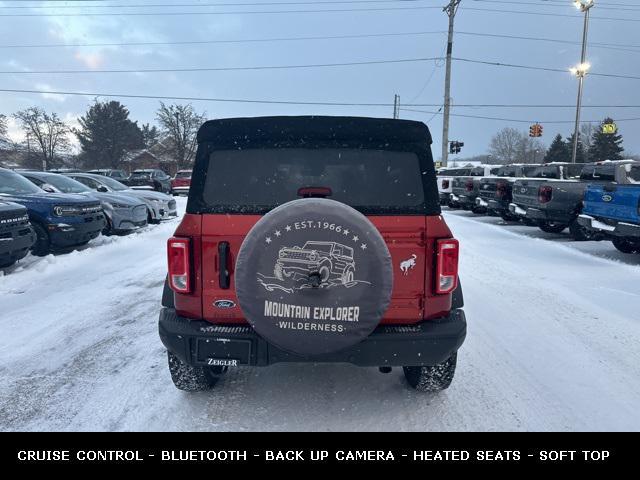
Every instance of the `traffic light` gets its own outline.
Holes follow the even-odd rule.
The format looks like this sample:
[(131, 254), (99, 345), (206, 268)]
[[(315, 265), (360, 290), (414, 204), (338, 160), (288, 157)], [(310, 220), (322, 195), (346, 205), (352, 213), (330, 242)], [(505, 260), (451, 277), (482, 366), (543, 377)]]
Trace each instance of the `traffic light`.
[(452, 154), (456, 154), (460, 153), (461, 149), (464, 145), (464, 142), (452, 141), (451, 140), (449, 147), (449, 153)]
[(530, 126), (530, 130), (529, 135), (531, 137), (541, 137), (543, 133), (543, 126), (537, 123), (535, 124)]

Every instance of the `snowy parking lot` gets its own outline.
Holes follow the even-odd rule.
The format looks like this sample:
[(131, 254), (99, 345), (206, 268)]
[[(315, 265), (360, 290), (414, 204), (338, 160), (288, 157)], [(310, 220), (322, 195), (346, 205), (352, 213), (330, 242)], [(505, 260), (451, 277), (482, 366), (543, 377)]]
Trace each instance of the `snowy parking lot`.
[[(545, 234), (537, 229), (505, 223), (494, 217), (475, 217), (467, 212), (445, 212), (447, 222), (461, 244), (461, 272), (468, 323), (468, 339), (459, 352), (457, 375), (450, 389), (440, 394), (421, 394), (407, 388), (399, 368), (386, 375), (373, 368), (360, 368), (348, 365), (305, 365), (281, 364), (266, 368), (240, 368), (230, 371), (211, 392), (188, 394), (174, 388), (167, 369), (165, 352), (157, 333), (157, 317), (166, 267), (165, 245), (180, 220), (172, 220), (127, 237), (100, 237), (82, 251), (41, 258), (29, 257), (0, 279), (0, 430), (398, 430), (640, 430), (640, 260), (640, 256), (619, 254), (609, 242), (571, 242), (568, 236)], [(179, 198), (177, 207), (184, 212), (186, 200)]]

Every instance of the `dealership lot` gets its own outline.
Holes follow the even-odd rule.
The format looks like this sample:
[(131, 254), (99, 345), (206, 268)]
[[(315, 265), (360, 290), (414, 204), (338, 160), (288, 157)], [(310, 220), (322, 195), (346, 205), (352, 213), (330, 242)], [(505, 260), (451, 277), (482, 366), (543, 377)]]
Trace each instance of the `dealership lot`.
[[(211, 392), (187, 394), (173, 388), (166, 366), (166, 356), (157, 335), (157, 317), (166, 267), (165, 244), (179, 220), (171, 220), (131, 236), (99, 238), (82, 250), (64, 256), (28, 257), (0, 280), (2, 305), (0, 347), (0, 430), (348, 430), (355, 429), (378, 430), (639, 430), (640, 414), (635, 406), (640, 395), (640, 324), (638, 320), (640, 268), (637, 256), (620, 254), (609, 242), (571, 242), (567, 236), (548, 234), (526, 227), (505, 223), (495, 217), (472, 217), (471, 212), (445, 212), (446, 220), (462, 245), (461, 272), (469, 321), (468, 339), (460, 352), (460, 367), (451, 388), (438, 395), (420, 394), (406, 389), (400, 369), (384, 376), (376, 370), (344, 365), (305, 365), (281, 364), (263, 369), (233, 368)], [(178, 198), (179, 213), (185, 211), (186, 199)]]

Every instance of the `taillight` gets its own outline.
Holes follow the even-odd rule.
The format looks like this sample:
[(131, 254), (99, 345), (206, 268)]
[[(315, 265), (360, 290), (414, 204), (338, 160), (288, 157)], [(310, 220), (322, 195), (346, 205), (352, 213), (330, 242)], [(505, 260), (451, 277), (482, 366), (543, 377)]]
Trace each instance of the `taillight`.
[(169, 285), (171, 289), (177, 293), (189, 293), (191, 290), (191, 265), (190, 239), (186, 238), (181, 238), (173, 237), (168, 240), (167, 246)]
[(506, 196), (507, 192), (507, 183), (504, 181), (498, 181), (496, 185), (496, 197), (498, 198), (502, 198)]
[(467, 180), (465, 186), (466, 191), (471, 192), (473, 191), (474, 187), (473, 180)]
[(437, 240), (436, 283), (436, 294), (447, 294), (452, 292), (457, 287), (458, 277), (459, 242), (455, 239), (444, 239)]
[(550, 202), (552, 198), (552, 187), (548, 186), (541, 186), (538, 191), (538, 201), (542, 204)]
[(450, 185), (450, 181), (448, 180), (442, 180), (442, 189), (448, 189)]

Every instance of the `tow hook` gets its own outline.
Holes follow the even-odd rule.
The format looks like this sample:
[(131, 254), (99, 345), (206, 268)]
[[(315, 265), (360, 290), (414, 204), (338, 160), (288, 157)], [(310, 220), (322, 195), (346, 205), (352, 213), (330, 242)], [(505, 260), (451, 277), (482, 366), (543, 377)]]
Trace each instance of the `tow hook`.
[(391, 373), (392, 371), (392, 367), (388, 366), (384, 366), (379, 367), (379, 372), (385, 374)]

